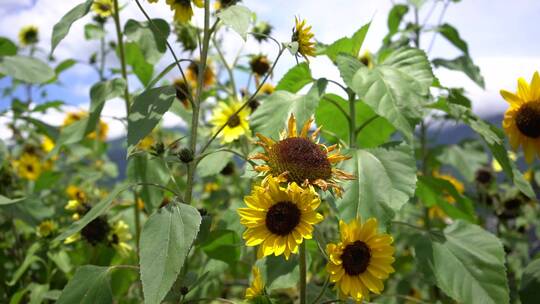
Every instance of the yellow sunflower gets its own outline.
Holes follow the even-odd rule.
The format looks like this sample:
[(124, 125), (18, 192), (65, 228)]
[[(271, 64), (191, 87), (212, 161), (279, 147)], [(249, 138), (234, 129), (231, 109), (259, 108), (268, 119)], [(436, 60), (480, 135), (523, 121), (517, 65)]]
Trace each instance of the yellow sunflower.
[(36, 233), (39, 237), (46, 238), (50, 236), (57, 230), (58, 226), (55, 221), (51, 220), (45, 220), (39, 224), (36, 230)]
[(39, 41), (39, 34), (38, 29), (36, 26), (30, 25), (22, 28), (19, 33), (19, 40), (21, 45), (24, 46), (35, 44)]
[(268, 83), (264, 83), (261, 87), (260, 91), (259, 89), (259, 94), (263, 94), (268, 95), (272, 94), (275, 90), (275, 88), (272, 84)]
[(42, 142), (41, 146), (43, 150), (44, 151), (48, 153), (52, 151), (54, 149), (55, 145), (54, 141), (50, 138), (47, 136), (45, 136)]
[(86, 197), (87, 199), (85, 192), (80, 188), (74, 185), (69, 185), (66, 189), (66, 193), (71, 200), (76, 200), (82, 202), (86, 201)]
[(340, 227), (341, 241), (336, 244), (331, 243), (327, 245), (326, 249), (329, 259), (326, 269), (330, 276), (330, 281), (336, 284), (336, 288), (339, 289), (340, 295), (344, 298), (349, 296), (358, 302), (365, 300), (369, 300), (369, 292), (380, 294), (384, 288), (383, 282), (394, 270), (391, 265), (394, 261), (393, 255), (395, 250), (392, 245), (393, 241), (392, 236), (377, 231), (378, 224), (376, 218), (370, 218), (363, 225), (359, 220), (354, 220), (348, 224), (340, 220)]
[(504, 90), (500, 90), (501, 96), (511, 105), (505, 113), (503, 121), (503, 128), (509, 139), (510, 144), (514, 150), (518, 149), (521, 144), (523, 148), (525, 159), (528, 163), (532, 163), (536, 153), (540, 158), (540, 75), (535, 71), (530, 86), (523, 77), (518, 79), (518, 89), (515, 94)]
[(300, 21), (298, 18), (295, 18), (295, 26), (291, 40), (291, 42), (298, 42), (298, 53), (302, 55), (309, 62), (307, 56), (315, 57), (315, 44), (311, 39), (315, 36), (311, 31), (312, 26), (306, 26), (305, 20)]
[(204, 0), (166, 0), (166, 2), (170, 7), (173, 12), (174, 10), (174, 19), (176, 22), (183, 23), (190, 21), (193, 15), (193, 10), (191, 4), (192, 1), (197, 7), (204, 7)]
[(312, 239), (313, 225), (323, 221), (323, 216), (315, 211), (321, 202), (313, 187), (302, 188), (295, 183), (288, 183), (286, 188), (280, 186), (280, 179), (268, 176), (260, 186), (255, 186), (250, 196), (243, 198), (248, 208), (239, 208), (240, 223), (248, 228), (243, 235), (247, 246), (259, 246), (257, 254), (259, 258), (273, 254), (277, 256), (284, 254), (287, 260), (292, 253), (297, 253), (299, 244), (305, 239)]
[[(433, 177), (445, 180), (451, 183), (457, 191), (458, 193), (463, 194), (465, 190), (464, 184), (454, 177), (450, 175), (444, 174), (437, 172), (433, 172)], [(447, 216), (443, 209), (435, 205), (429, 208), (428, 213), (429, 218), (436, 218), (443, 219), (447, 218)], [(455, 204), (455, 199), (451, 195), (445, 194), (444, 197), (449, 204)]]
[[(265, 153), (257, 153), (249, 158), (254, 159), (262, 160), (267, 163), (263, 165), (255, 166), (255, 170), (264, 174), (269, 174), (282, 177), (289, 181), (294, 182), (304, 187), (311, 184), (317, 186), (325, 191), (330, 187), (340, 197), (343, 188), (337, 184), (338, 180), (349, 180), (355, 177), (331, 165), (336, 164), (351, 157), (340, 154), (337, 145), (327, 146), (323, 144), (319, 144), (317, 138), (321, 128), (316, 129), (311, 136), (307, 136), (314, 118), (309, 119), (304, 125), (299, 135), (295, 117), (291, 114), (288, 123), (288, 131), (283, 131), (278, 142), (257, 133), (257, 135), (261, 141), (257, 143), (264, 148)], [(335, 154), (329, 155), (331, 151), (336, 151)]]
[[(199, 71), (199, 61), (194, 61), (190, 63), (187, 69), (186, 74), (187, 80), (193, 88), (197, 86)], [(203, 87), (208, 87), (212, 85), (216, 82), (215, 74), (211, 65), (208, 60), (204, 73), (203, 78)]]
[(221, 139), (222, 144), (230, 143), (245, 135), (249, 134), (250, 130), (248, 122), (249, 110), (246, 108), (242, 109), (238, 114), (234, 114), (241, 108), (242, 104), (239, 102), (234, 101), (229, 103), (219, 102), (216, 108), (214, 110), (210, 122), (213, 126), (213, 134), (217, 133), (222, 126), (226, 125), (218, 135)]
[(132, 236), (129, 231), (129, 227), (123, 220), (119, 220), (114, 223), (112, 227), (111, 232), (108, 238), (111, 245), (123, 256), (127, 256), (132, 249), (132, 247), (126, 242), (132, 239)]
[[(97, 126), (97, 130), (90, 133), (86, 136), (90, 139), (98, 139), (104, 142), (107, 138), (109, 127), (107, 123), (100, 119)], [(88, 113), (84, 111), (77, 112), (71, 112), (67, 113), (62, 126), (65, 127), (88, 116)]]
[(259, 268), (253, 265), (252, 270), (252, 280), (253, 280), (249, 288), (247, 288), (245, 294), (245, 298), (249, 300), (252, 299), (256, 298), (258, 296), (262, 295), (264, 291), (264, 283)]
[(94, 0), (94, 1), (91, 8), (94, 13), (103, 18), (105, 18), (111, 16), (114, 12), (114, 5), (113, 0)]
[(29, 153), (23, 153), (20, 158), (14, 161), (14, 166), (19, 176), (25, 179), (34, 181), (38, 179), (42, 172), (45, 168), (37, 155)]

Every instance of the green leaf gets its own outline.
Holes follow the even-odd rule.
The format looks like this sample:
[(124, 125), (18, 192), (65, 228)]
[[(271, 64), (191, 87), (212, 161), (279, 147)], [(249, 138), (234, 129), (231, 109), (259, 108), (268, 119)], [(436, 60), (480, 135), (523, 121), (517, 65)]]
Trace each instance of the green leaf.
[(5, 37), (0, 37), (0, 56), (12, 56), (17, 54), (17, 46), (9, 39)]
[(78, 20), (85, 16), (89, 11), (92, 4), (93, 4), (93, 0), (87, 0), (87, 1), (76, 6), (65, 15), (62, 18), (58, 23), (54, 25), (51, 40), (51, 55), (55, 49), (58, 45), (67, 35), (73, 23)]
[(383, 63), (371, 69), (362, 66), (353, 77), (351, 87), (359, 97), (379, 115), (384, 117), (398, 129), (408, 140), (412, 140), (414, 128), (409, 120), (422, 117), (417, 108), (426, 103), (429, 92), (429, 88), (434, 78), (429, 61), (423, 51), (416, 49), (400, 49), (391, 54)]
[(268, 97), (251, 117), (250, 122), (253, 130), (267, 136), (276, 138), (286, 125), (286, 123), (290, 116), (290, 114), (294, 114), (299, 125), (303, 124), (306, 121), (314, 114), (327, 84), (326, 80), (320, 78), (312, 87), (306, 95), (297, 95), (282, 91), (277, 91)]
[(143, 138), (150, 133), (159, 122), (164, 114), (168, 111), (176, 97), (176, 92), (174, 86), (164, 86), (162, 87), (148, 89), (134, 99), (128, 118), (128, 133), (127, 137), (128, 141), (128, 146), (134, 146)]
[(108, 195), (96, 204), (79, 220), (73, 223), (62, 233), (56, 237), (53, 241), (55, 243), (61, 242), (68, 237), (75, 234), (81, 230), (89, 223), (98, 217), (102, 214), (108, 209), (115, 198), (122, 192), (126, 190), (133, 185), (129, 184), (128, 185), (118, 186)]
[(0, 195), (0, 206), (3, 205), (8, 205), (12, 204), (25, 200), (24, 196), (23, 198), (11, 199), (7, 197)]
[(142, 52), (137, 43), (132, 42), (125, 44), (125, 52), (126, 60), (127, 64), (131, 66), (134, 73), (144, 86), (148, 85), (152, 78), (153, 72), (153, 65), (147, 62)]
[(386, 39), (388, 39), (398, 32), (399, 27), (402, 21), (404, 16), (407, 14), (409, 9), (407, 5), (397, 4), (399, 5), (394, 5), (390, 12), (388, 16), (387, 24), (388, 26), (389, 32)]
[(345, 54), (357, 57), (361, 48), (370, 26), (371, 22), (361, 27), (357, 32), (355, 32), (351, 38), (345, 37), (339, 39), (331, 44), (332, 45), (327, 46), (322, 54), (326, 54), (332, 61), (336, 60), (338, 54)]
[(468, 77), (478, 85), (483, 88), (485, 88), (485, 82), (483, 77), (481, 74), (479, 67), (474, 64), (472, 60), (469, 56), (464, 55), (456, 58), (452, 60), (440, 59), (435, 59), (432, 61), (435, 67), (444, 67), (451, 70), (461, 71), (465, 73)]
[(276, 87), (277, 91), (281, 90), (286, 91), (293, 93), (296, 93), (306, 85), (314, 81), (308, 64), (304, 62), (299, 64), (288, 70), (286, 74), (281, 78)]
[(521, 280), (521, 284), (519, 292), (520, 298), (522, 304), (532, 304), (537, 303), (540, 298), (540, 259), (536, 259), (529, 263), (525, 269), (522, 276)]
[(201, 221), (201, 217), (198, 211), (192, 206), (173, 202), (162, 208), (149, 217), (142, 230), (140, 244), (140, 268), (145, 304), (159, 304), (166, 295), (172, 286), (181, 270), (189, 250), (198, 232)]
[(461, 146), (455, 145), (447, 146), (437, 157), (438, 161), (444, 164), (452, 166), (458, 170), (468, 182), (474, 182), (476, 171), (487, 163), (488, 163), (488, 158), (481, 145), (474, 142), (467, 142)]
[(425, 265), (435, 279), (438, 287), (448, 295), (458, 302), (465, 303), (475, 303), (482, 304), (509, 303), (509, 296), (508, 285), (505, 268), (505, 254), (501, 243), (495, 236), (476, 225), (458, 220), (446, 228), (440, 233), (430, 233), (429, 238), (419, 235), (416, 247), (416, 256), (418, 265)]
[[(165, 163), (162, 159), (152, 157), (146, 154), (142, 155), (134, 155), (129, 158), (127, 166), (127, 173), (128, 181), (135, 183), (150, 183), (162, 185), (167, 185), (170, 179), (170, 175)], [(150, 185), (141, 185), (142, 189), (139, 191), (140, 197), (143, 201), (147, 210), (151, 212), (156, 209), (161, 205), (163, 198), (163, 190)]]
[(376, 217), (382, 226), (391, 219), (414, 194), (417, 179), (414, 153), (410, 147), (405, 145), (401, 145), (388, 149), (383, 148), (351, 151), (352, 158), (344, 162), (343, 170), (352, 174), (357, 178), (344, 184), (344, 193), (342, 198), (337, 200), (336, 203), (342, 219), (347, 221), (357, 218), (365, 218)]
[(113, 303), (112, 291), (111, 290), (109, 272), (109, 267), (96, 266), (92, 265), (86, 265), (78, 268), (73, 277), (64, 288), (56, 304), (65, 304), (78, 303), (82, 304), (107, 303)]
[(298, 258), (294, 255), (288, 260), (286, 260), (281, 257), (271, 256), (266, 257), (263, 259), (258, 261), (257, 264), (265, 281), (265, 284), (268, 289), (295, 288), (298, 282), (299, 276)]
[(90, 23), (85, 25), (84, 29), (84, 33), (85, 39), (90, 40), (100, 39), (105, 37), (106, 34), (104, 29), (100, 26), (95, 24)]
[(222, 170), (232, 158), (232, 153), (225, 151), (217, 151), (219, 152), (212, 153), (206, 156), (198, 163), (197, 168), (197, 172), (200, 177), (206, 177), (214, 175), (219, 174)]
[(55, 75), (54, 71), (44, 62), (36, 58), (25, 56), (14, 55), (16, 56), (7, 56), (0, 59), (0, 73), (21, 81), (29, 83), (44, 83), (52, 79)]
[(221, 10), (216, 14), (225, 25), (229, 26), (241, 36), (246, 41), (247, 34), (253, 14), (247, 7), (239, 5), (234, 5)]
[(343, 54), (339, 54), (336, 59), (336, 64), (340, 72), (341, 77), (347, 86), (351, 87), (353, 78), (355, 74), (358, 70), (364, 66), (358, 59), (352, 56)]
[(24, 259), (22, 264), (18, 267), (10, 281), (5, 283), (9, 286), (14, 286), (18, 281), (27, 269), (34, 263), (40, 260), (41, 260), (36, 254), (41, 248), (41, 247), (40, 243), (34, 243), (26, 250), (26, 254), (25, 259)]
[(236, 232), (229, 230), (215, 230), (210, 233), (206, 240), (201, 246), (201, 248), (205, 253), (208, 257), (222, 261), (227, 263), (233, 267), (238, 261), (240, 257), (240, 251), (242, 244), (240, 238)]
[(67, 59), (59, 63), (55, 69), (56, 76), (63, 72), (72, 67), (78, 62), (72, 59)]
[(468, 47), (467, 43), (461, 38), (459, 33), (457, 29), (452, 26), (452, 25), (445, 23), (437, 28), (437, 31), (450, 42), (455, 46), (462, 51), (467, 55), (469, 54)]
[(124, 30), (126, 37), (129, 41), (136, 43), (141, 52), (144, 57), (145, 61), (152, 65), (158, 63), (167, 50), (166, 41), (167, 38), (170, 34), (170, 29), (168, 23), (162, 19), (152, 19), (152, 23), (146, 22), (140, 22), (130, 19), (125, 25)]
[(27, 304), (41, 304), (43, 300), (44, 300), (46, 295), (49, 290), (49, 286), (48, 284), (44, 284), (30, 283), (28, 286), (30, 290), (30, 300)]

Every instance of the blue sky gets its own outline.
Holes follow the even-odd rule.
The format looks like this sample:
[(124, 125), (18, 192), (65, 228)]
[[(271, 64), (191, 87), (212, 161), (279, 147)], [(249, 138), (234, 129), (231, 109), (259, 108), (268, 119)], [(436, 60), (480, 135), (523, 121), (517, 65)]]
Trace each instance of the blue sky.
[[(464, 87), (473, 101), (475, 111), (484, 116), (502, 112), (507, 106), (497, 93), (500, 88), (514, 90), (517, 77), (523, 76), (529, 79), (534, 71), (540, 67), (540, 41), (537, 37), (537, 19), (540, 14), (540, 0), (464, 0), (457, 4), (449, 6), (444, 21), (453, 24), (468, 43), (470, 52), (475, 61), (481, 68), (486, 80), (486, 91), (482, 90), (469, 80), (458, 73), (441, 69), (435, 72), (444, 84)], [(386, 25), (387, 14), (392, 5), (391, 0), (335, 0), (331, 1), (313, 0), (274, 0), (270, 1), (244, 0), (245, 5), (257, 13), (260, 20), (267, 20), (275, 26), (274, 35), (281, 41), (289, 40), (295, 15), (306, 18), (311, 25), (318, 40), (327, 43), (346, 35), (350, 35), (364, 24), (373, 19), (372, 26), (364, 45), (366, 49), (376, 50), (387, 30)], [(41, 47), (48, 51), (52, 26), (78, 1), (70, 0), (0, 0), (0, 35), (15, 39), (20, 28), (28, 24), (37, 24), (41, 30)], [(94, 71), (82, 63), (61, 76), (61, 85), (50, 86), (48, 100), (62, 100), (68, 104), (85, 106), (88, 101), (89, 87), (98, 80)], [(62, 43), (55, 54), (59, 62), (72, 56), (79, 60), (86, 61), (91, 53), (98, 49), (97, 43), (85, 41), (82, 35), (85, 20), (80, 20), (73, 28), (69, 36)], [(252, 41), (244, 45), (239, 37), (231, 33), (226, 36), (224, 49), (227, 58), (232, 59), (241, 46), (248, 53), (264, 52), (273, 55), (276, 49), (270, 44), (260, 46)], [(314, 75), (339, 80), (339, 74), (324, 57), (312, 60), (311, 65)], [(460, 53), (439, 36), (429, 57), (452, 58)], [(144, 4), (151, 16), (170, 20), (171, 12), (162, 0), (159, 4)], [(279, 63), (274, 76), (275, 81), (295, 63), (290, 55)], [(129, 18), (144, 19), (132, 2), (122, 13), (124, 22)], [(110, 101), (104, 113), (118, 113), (122, 103), (118, 101)], [(63, 113), (48, 113), (43, 119), (57, 125)], [(439, 1), (432, 14), (431, 23), (436, 23), (441, 11), (443, 1)], [(165, 56), (154, 70), (158, 71), (172, 61), (170, 56)], [(426, 34), (421, 46), (428, 47), (432, 35)], [(419, 18), (423, 20), (432, 5), (428, 4)], [(6, 107), (10, 101), (0, 98), (0, 108)], [(197, 10), (195, 21), (201, 23), (201, 13)], [(9, 83), (3, 78), (0, 82), (0, 89)], [(113, 131), (113, 135), (120, 135), (123, 130)], [(113, 24), (109, 23), (112, 38)], [(173, 119), (170, 123), (178, 123)]]

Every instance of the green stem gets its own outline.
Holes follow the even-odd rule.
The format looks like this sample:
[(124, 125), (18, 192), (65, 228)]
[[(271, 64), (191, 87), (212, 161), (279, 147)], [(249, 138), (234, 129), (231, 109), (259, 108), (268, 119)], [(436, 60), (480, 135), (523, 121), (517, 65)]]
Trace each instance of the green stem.
[(140, 215), (140, 210), (138, 206), (138, 201), (139, 197), (138, 196), (137, 191), (133, 191), (134, 201), (134, 212), (135, 232), (136, 251), (139, 252), (141, 226)]
[(306, 304), (307, 302), (306, 291), (306, 279), (307, 275), (306, 262), (306, 256), (305, 241), (300, 244), (299, 249), (299, 257), (300, 283), (299, 281), (300, 289), (300, 304)]
[(356, 129), (356, 134), (360, 133), (364, 128), (379, 117), (378, 115), (374, 115), (359, 126)]
[(328, 286), (330, 281), (330, 277), (327, 277), (321, 290), (319, 294), (312, 303), (313, 304), (317, 304), (319, 301), (323, 296)]
[[(99, 75), (100, 81), (104, 81), (105, 79), (104, 75), (105, 65), (105, 55), (106, 57), (105, 48), (105, 37), (101, 37), (100, 42), (100, 58)], [(104, 31), (104, 26), (102, 23), (100, 26), (102, 31)]]
[(217, 51), (218, 55), (224, 66), (228, 74), (231, 87), (233, 94), (234, 97), (236, 97), (237, 91), (234, 75), (232, 68), (227, 62), (223, 54), (223, 53), (219, 47), (215, 37), (212, 40), (213, 44)]
[(126, 83), (124, 94), (125, 103), (126, 111), (126, 115), (129, 115), (130, 106), (128, 82), (127, 69), (126, 63), (124, 46), (123, 37), (120, 20), (118, 0), (114, 0), (114, 10), (113, 17), (115, 25), (117, 36), (121, 66), (121, 72), (122, 76)]
[(352, 148), (356, 148), (356, 117), (356, 115), (355, 94), (351, 92), (349, 92), (349, 123), (349, 131), (350, 135), (349, 140), (349, 146)]

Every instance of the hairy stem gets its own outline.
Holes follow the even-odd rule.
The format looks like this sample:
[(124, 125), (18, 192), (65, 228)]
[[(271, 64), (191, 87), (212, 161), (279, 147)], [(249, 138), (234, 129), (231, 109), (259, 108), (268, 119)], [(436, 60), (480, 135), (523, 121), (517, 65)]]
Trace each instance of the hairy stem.
[(306, 289), (306, 279), (307, 275), (306, 262), (306, 256), (305, 241), (300, 244), (299, 249), (299, 257), (300, 279), (300, 283), (299, 281), (300, 289), (300, 304), (306, 304), (307, 302)]

